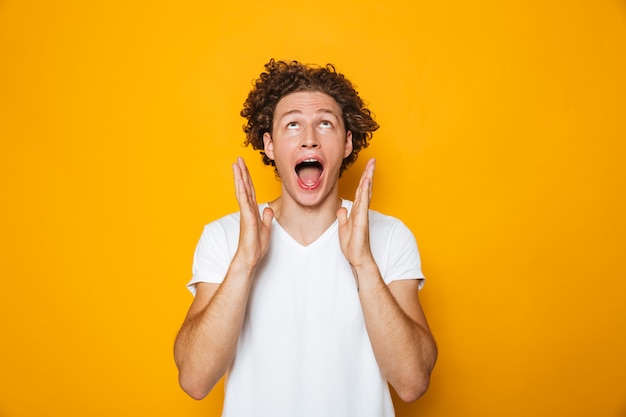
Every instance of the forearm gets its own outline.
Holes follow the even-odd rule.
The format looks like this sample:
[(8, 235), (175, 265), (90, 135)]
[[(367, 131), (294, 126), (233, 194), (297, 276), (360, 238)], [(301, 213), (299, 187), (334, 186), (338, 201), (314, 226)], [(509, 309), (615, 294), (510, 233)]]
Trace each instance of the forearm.
[(378, 363), (383, 374), (404, 401), (413, 401), (421, 396), (427, 389), (437, 354), (436, 345), (417, 300), (417, 284), (414, 295), (416, 304), (411, 306), (412, 310), (405, 312), (381, 277), (377, 265), (372, 260), (354, 268), (359, 284), (359, 293), (368, 334)]
[(195, 314), (190, 314), (185, 321), (177, 337), (175, 344), (175, 359), (179, 372), (179, 381), (182, 388), (193, 398), (200, 399), (207, 395), (213, 387), (227, 371), (233, 360), (240, 332), (243, 322), (252, 279), (253, 271), (248, 268), (237, 263), (233, 262), (223, 282), (204, 307)]

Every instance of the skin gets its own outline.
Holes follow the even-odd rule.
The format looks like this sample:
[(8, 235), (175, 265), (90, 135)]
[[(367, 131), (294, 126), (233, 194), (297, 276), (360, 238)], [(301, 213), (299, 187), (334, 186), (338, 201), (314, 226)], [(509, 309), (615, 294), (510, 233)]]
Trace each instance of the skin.
[[(368, 161), (355, 194), (351, 215), (342, 207), (338, 194), (338, 181), (341, 162), (351, 151), (351, 132), (345, 132), (340, 111), (334, 99), (320, 92), (302, 92), (284, 96), (276, 107), (272, 133), (264, 135), (265, 153), (275, 161), (282, 185), (281, 195), (259, 214), (254, 187), (244, 160), (239, 157), (233, 168), (236, 196), (241, 211), (239, 245), (222, 285), (202, 283), (196, 285), (197, 292), (175, 342), (175, 357), (181, 386), (192, 398), (204, 398), (229, 368), (233, 360), (256, 268), (267, 252), (272, 220), (276, 219), (291, 236), (304, 245), (314, 242), (333, 222), (337, 220), (341, 250), (353, 269), (359, 284), (359, 294), (367, 330), (375, 356), (383, 374), (404, 401), (414, 401), (426, 391), (437, 355), (437, 348), (419, 301), (417, 280), (401, 280), (385, 285), (370, 250), (368, 212), (371, 199), (375, 160)], [(314, 187), (303, 186), (295, 172), (295, 163), (311, 156), (323, 161), (324, 171)]]

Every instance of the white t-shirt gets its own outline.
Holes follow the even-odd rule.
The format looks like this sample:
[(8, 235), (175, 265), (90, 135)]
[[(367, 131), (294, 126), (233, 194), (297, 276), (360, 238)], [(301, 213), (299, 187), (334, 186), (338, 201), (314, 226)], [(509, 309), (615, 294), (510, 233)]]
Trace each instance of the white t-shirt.
[[(336, 221), (314, 242), (307, 246), (300, 245), (274, 219), (272, 226), (269, 250), (257, 269), (234, 362), (227, 375), (223, 417), (392, 417), (394, 413), (388, 385), (376, 362), (366, 329), (353, 273), (340, 249)], [(420, 287), (424, 283), (416, 241), (409, 229), (397, 219), (370, 210), (370, 242), (373, 254), (385, 283), (405, 279), (420, 279)], [(195, 294), (195, 282), (221, 283), (237, 248), (239, 228), (239, 213), (234, 213), (207, 225), (198, 243), (194, 257), (193, 276), (187, 287)], [(352, 203), (344, 199), (342, 205), (350, 211)], [(260, 204), (260, 213), (268, 204)]]

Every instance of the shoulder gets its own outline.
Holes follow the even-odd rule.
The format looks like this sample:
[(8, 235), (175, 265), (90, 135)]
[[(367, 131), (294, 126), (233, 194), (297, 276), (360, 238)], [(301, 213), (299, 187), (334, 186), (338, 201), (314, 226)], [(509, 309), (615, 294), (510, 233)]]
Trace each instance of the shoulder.
[(369, 215), (370, 223), (373, 223), (383, 225), (392, 226), (403, 225), (402, 221), (399, 219), (390, 215), (384, 214), (380, 212), (369, 209)]
[(203, 238), (212, 237), (216, 237), (221, 235), (228, 234), (234, 232), (238, 232), (239, 226), (239, 220), (240, 216), (239, 211), (235, 213), (231, 213), (222, 217), (212, 221), (204, 226), (202, 236)]
[[(212, 221), (204, 226), (204, 233), (214, 233), (235, 231), (238, 232), (240, 223), (240, 212), (234, 212), (225, 215), (219, 218)], [(258, 204), (259, 212), (262, 213), (264, 208), (268, 206), (267, 202), (266, 203)]]
[[(399, 219), (393, 216), (389, 215), (370, 209), (369, 212), (369, 216), (370, 232), (371, 236), (377, 239), (391, 238), (412, 239), (413, 235), (410, 229)], [(353, 202), (349, 200), (342, 200), (342, 206), (346, 208), (350, 214)]]
[(395, 236), (396, 235), (405, 235), (407, 234), (412, 235), (412, 233), (406, 225), (399, 219), (393, 216), (381, 213), (371, 209), (369, 212), (370, 230), (373, 235), (378, 234)]
[[(370, 231), (373, 233), (381, 233), (385, 234), (392, 233), (411, 233), (407, 226), (399, 219), (390, 215), (384, 214), (375, 210), (369, 209), (369, 215)], [(343, 199), (342, 202), (342, 207), (346, 208), (350, 214), (353, 203), (352, 201)]]

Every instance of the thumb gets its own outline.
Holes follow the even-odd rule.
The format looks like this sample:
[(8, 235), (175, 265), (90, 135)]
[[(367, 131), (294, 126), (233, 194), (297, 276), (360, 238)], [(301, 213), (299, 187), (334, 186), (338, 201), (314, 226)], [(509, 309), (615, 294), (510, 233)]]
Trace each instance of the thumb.
[(262, 220), (263, 224), (267, 226), (269, 228), (274, 217), (274, 213), (272, 209), (269, 207), (265, 207), (262, 214)]
[(347, 221), (347, 209), (344, 207), (342, 207), (338, 209), (336, 215), (338, 220), (339, 226), (340, 226), (344, 225)]

